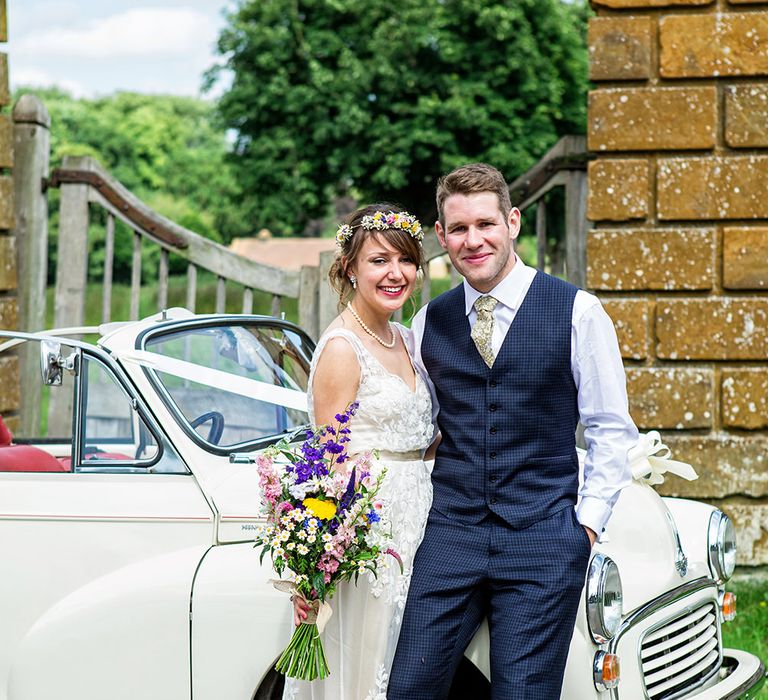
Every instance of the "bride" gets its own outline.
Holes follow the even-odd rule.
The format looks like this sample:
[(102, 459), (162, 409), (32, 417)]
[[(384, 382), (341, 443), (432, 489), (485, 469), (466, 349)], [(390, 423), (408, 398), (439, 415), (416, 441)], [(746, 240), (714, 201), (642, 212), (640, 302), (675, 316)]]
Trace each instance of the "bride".
[[(380, 492), (392, 522), (393, 548), (403, 557), (404, 573), (394, 563), (377, 575), (341, 585), (331, 601), (334, 612), (322, 635), (330, 673), (328, 679), (309, 682), (287, 678), (283, 700), (384, 700), (409, 586), (413, 558), (423, 535), (432, 496), (430, 475), (422, 458), (433, 437), (432, 412), (430, 393), (412, 363), (403, 338), (409, 331), (389, 319), (411, 296), (423, 258), (421, 247), (422, 229), (415, 217), (392, 205), (373, 205), (357, 210), (335, 236), (340, 250), (330, 272), (330, 281), (345, 308), (320, 338), (313, 359), (308, 392), (309, 415), (314, 424), (328, 424), (354, 400), (360, 405), (351, 422), (349, 455), (376, 449), (380, 454), (374, 465), (388, 469)], [(294, 600), (294, 622), (299, 625), (307, 610), (300, 601)]]

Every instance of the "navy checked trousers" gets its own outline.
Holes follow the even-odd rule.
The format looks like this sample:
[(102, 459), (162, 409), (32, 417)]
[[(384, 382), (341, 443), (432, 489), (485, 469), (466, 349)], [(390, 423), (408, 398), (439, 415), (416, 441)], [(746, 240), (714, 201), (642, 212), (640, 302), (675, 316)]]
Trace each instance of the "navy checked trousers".
[(461, 524), (432, 509), (428, 520), (425, 535), (414, 562), (414, 571), (387, 694), (388, 700), (439, 700), (447, 697), (454, 674), (464, 652), (484, 616), (489, 616), (492, 700), (557, 700), (560, 696), (564, 670), (590, 554), (590, 542), (584, 529), (578, 522), (571, 505), (526, 528), (517, 531), (492, 513), (478, 524)]

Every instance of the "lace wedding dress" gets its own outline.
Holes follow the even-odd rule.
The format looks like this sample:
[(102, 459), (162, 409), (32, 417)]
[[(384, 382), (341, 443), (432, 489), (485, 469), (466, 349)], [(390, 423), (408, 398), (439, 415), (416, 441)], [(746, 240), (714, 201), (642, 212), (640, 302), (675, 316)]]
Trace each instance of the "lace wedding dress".
[[(351, 422), (349, 455), (376, 449), (381, 453), (375, 465), (387, 469), (380, 493), (390, 516), (394, 549), (403, 557), (404, 575), (394, 560), (375, 578), (370, 574), (359, 578), (357, 585), (352, 582), (342, 582), (330, 602), (333, 614), (323, 633), (323, 643), (330, 670), (329, 678), (308, 682), (287, 678), (283, 700), (386, 700), (386, 689), (399, 633), (410, 580), (413, 558), (422, 538), (432, 498), (430, 475), (421, 456), (432, 439), (431, 401), (428, 389), (417, 373), (414, 391), (400, 377), (389, 372), (364, 346), (355, 334), (345, 329), (333, 329), (321, 338), (315, 352), (310, 375), (308, 397), (310, 417), (314, 423), (311, 388), (316, 362), (329, 338), (344, 337), (354, 349), (360, 368), (360, 382), (356, 399), (360, 405)], [(398, 325), (400, 334), (409, 332)]]

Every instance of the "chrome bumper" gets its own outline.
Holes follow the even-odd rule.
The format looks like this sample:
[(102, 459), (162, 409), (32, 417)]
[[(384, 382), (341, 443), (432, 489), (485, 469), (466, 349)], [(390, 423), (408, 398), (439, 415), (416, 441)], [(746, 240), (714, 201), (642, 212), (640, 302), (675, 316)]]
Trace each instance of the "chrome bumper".
[(766, 669), (762, 661), (753, 655), (743, 651), (731, 649), (723, 649), (723, 669), (728, 673), (718, 683), (700, 692), (686, 697), (686, 700), (752, 700), (763, 686), (766, 681)]

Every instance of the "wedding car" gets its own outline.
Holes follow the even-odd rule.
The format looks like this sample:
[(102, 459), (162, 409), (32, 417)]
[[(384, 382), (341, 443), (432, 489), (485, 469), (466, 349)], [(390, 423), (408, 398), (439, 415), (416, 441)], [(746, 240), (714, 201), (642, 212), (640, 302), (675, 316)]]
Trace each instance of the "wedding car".
[[(39, 387), (25, 383), (21, 414), (6, 412), (0, 430), (0, 700), (182, 700), (277, 700), (283, 683), (272, 667), (291, 633), (291, 608), (286, 596), (273, 588), (268, 557), (262, 565), (252, 542), (262, 519), (254, 457), (266, 446), (306, 424), (305, 393), (313, 344), (300, 328), (279, 319), (255, 316), (196, 316), (183, 309), (171, 309), (141, 321), (38, 334), (0, 332), (0, 368), (39, 376)], [(752, 697), (766, 675), (762, 662), (753, 655), (723, 646), (720, 627), (735, 615), (735, 600), (725, 587), (735, 565), (734, 527), (717, 508), (690, 500), (660, 499), (650, 484), (671, 471), (691, 478), (690, 468), (670, 461), (658, 435), (645, 435), (633, 458), (634, 483), (623, 491), (603, 539), (594, 547), (570, 651), (562, 696), (563, 700), (728, 699)], [(455, 677), (453, 697), (489, 697), (487, 629), (481, 627)], [(39, 406), (45, 438), (21, 437), (28, 407)]]

